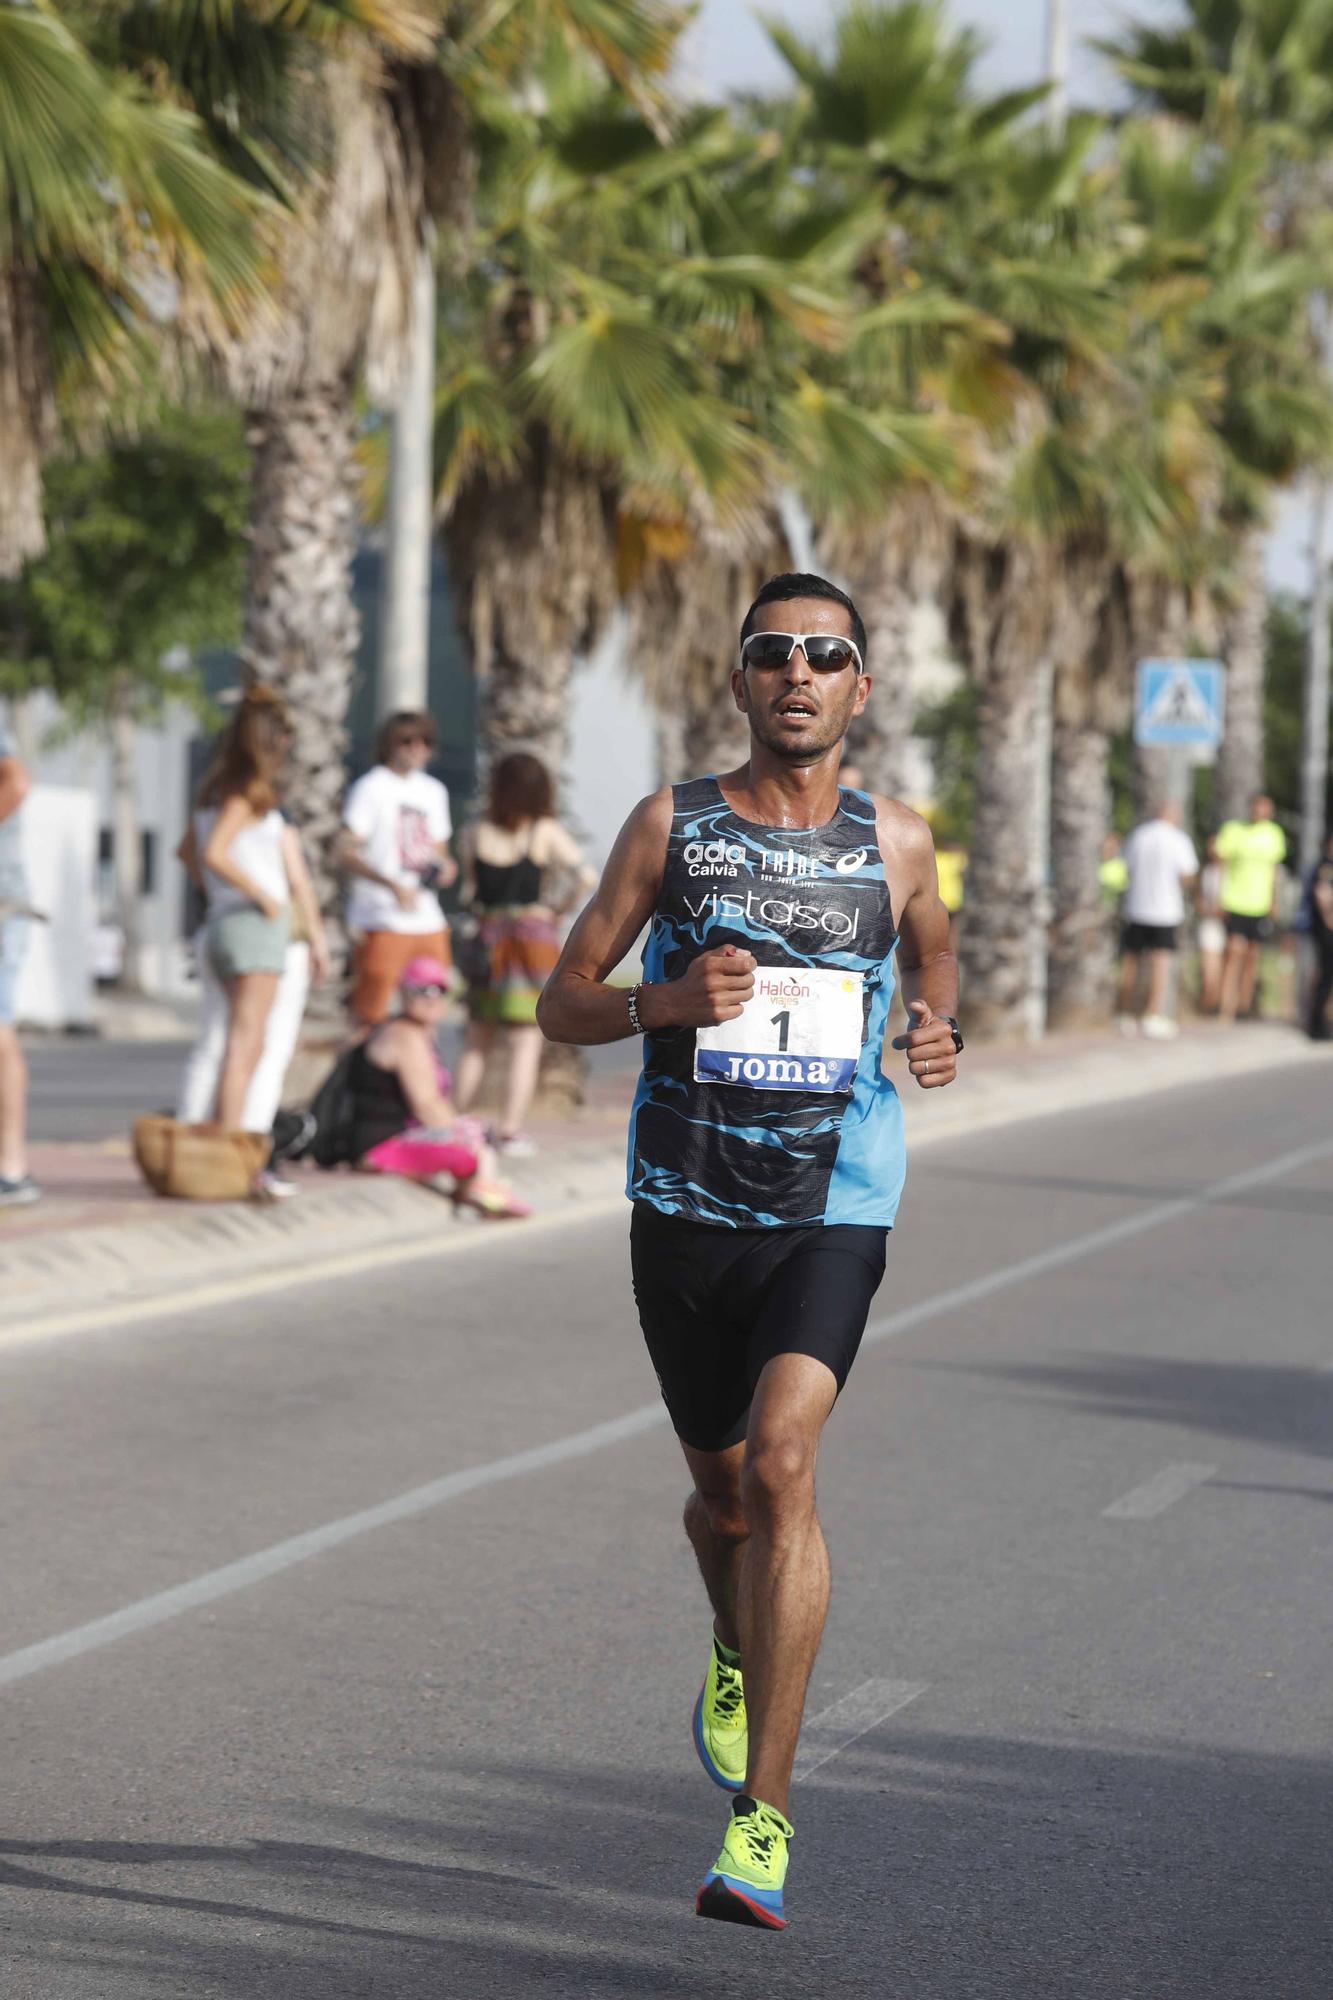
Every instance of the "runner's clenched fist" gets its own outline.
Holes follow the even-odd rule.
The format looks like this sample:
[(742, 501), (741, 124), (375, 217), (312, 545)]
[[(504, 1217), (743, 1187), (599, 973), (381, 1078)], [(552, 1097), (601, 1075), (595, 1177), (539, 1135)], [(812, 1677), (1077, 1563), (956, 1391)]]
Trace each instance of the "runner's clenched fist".
[(758, 962), (752, 955), (730, 944), (698, 955), (682, 977), (654, 990), (664, 996), (673, 1025), (703, 1027), (737, 1018), (754, 993), (754, 976)]

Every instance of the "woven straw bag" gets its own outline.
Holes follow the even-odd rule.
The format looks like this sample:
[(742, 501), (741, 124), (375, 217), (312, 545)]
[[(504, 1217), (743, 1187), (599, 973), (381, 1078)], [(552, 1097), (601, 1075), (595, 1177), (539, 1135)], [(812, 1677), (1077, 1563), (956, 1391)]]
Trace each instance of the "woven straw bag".
[(249, 1195), (254, 1177), (266, 1163), (270, 1147), (269, 1135), (183, 1124), (165, 1116), (143, 1116), (135, 1121), (133, 1132), (134, 1156), (146, 1182), (156, 1193), (173, 1198), (202, 1201), (243, 1200)]

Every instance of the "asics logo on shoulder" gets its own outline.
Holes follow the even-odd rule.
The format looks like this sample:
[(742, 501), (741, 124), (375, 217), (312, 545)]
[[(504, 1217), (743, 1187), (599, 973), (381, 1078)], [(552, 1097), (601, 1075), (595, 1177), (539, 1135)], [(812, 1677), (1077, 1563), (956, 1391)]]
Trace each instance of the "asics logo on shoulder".
[(862, 848), (838, 857), (834, 865), (837, 872), (841, 874), (850, 874), (859, 869), (868, 859), (868, 849)]

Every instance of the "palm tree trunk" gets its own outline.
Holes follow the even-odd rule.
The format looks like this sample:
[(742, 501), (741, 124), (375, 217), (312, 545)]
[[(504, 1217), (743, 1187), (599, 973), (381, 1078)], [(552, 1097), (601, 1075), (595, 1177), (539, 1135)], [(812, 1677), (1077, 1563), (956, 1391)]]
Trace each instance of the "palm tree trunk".
[(248, 674), (275, 687), (288, 703), (293, 732), (285, 799), (304, 836), (318, 899), (334, 941), (341, 937), (340, 884), (333, 860), (345, 783), (346, 720), (360, 629), (351, 580), (357, 528), (350, 392), (340, 383), (299, 391), (250, 416), (249, 432), (254, 454), (251, 561), (245, 619), (244, 658)]
[(123, 940), (122, 969), (118, 983), (121, 989), (135, 994), (142, 990), (142, 839), (137, 796), (137, 738), (133, 682), (127, 674), (116, 677), (110, 700), (109, 735), (112, 799), (113, 855), (117, 917)]
[(1240, 596), (1226, 623), (1222, 642), (1227, 667), (1225, 731), (1219, 754), (1216, 777), (1216, 805), (1219, 818), (1246, 818), (1249, 798), (1264, 787), (1264, 687), (1268, 597), (1264, 563), (1264, 536), (1259, 530), (1250, 532), (1239, 553)]
[(41, 553), (46, 545), (42, 501), (42, 460), (54, 441), (55, 422), (46, 325), (34, 277), (15, 266), (0, 264), (0, 459), (4, 467), (0, 480), (0, 580), (15, 577), (26, 560)]
[(1051, 680), (1037, 671), (1049, 634), (1053, 579), (1042, 553), (1023, 542), (995, 545), (961, 540), (954, 582), (953, 625), (978, 688), (979, 747), (975, 777), (975, 800), (961, 946), (961, 994), (967, 1030), (979, 1039), (1019, 1036), (1032, 1032), (1033, 973), (1045, 888), (1034, 875), (1033, 812), (1046, 787), (1039, 785), (1040, 705)]
[(1026, 657), (1012, 663), (1012, 671), (983, 683), (978, 704), (979, 747), (961, 955), (961, 988), (969, 1032), (979, 1040), (1018, 1036), (1027, 1033), (1033, 959), (1033, 935), (1040, 918), (1041, 898), (1032, 871), (1031, 814), (1037, 787), (1038, 682)]
[(863, 768), (867, 789), (895, 798), (902, 798), (907, 788), (907, 747), (913, 725), (916, 705), (913, 685), (915, 602), (907, 590), (886, 576), (866, 577), (855, 579), (851, 593), (867, 627), (868, 669), (872, 682), (866, 708), (849, 733), (846, 757)]
[(1092, 721), (1056, 722), (1051, 795), (1051, 826), (1055, 911), (1050, 943), (1048, 1002), (1050, 1024), (1057, 1028), (1103, 1023), (1106, 1019), (1114, 960), (1113, 926), (1103, 900), (1098, 875), (1103, 840), (1111, 822), (1110, 735)]
[(569, 687), (575, 656), (596, 644), (617, 604), (612, 496), (591, 472), (569, 460), (539, 429), (530, 435), (528, 455), (518, 476), (492, 480), (481, 474), (457, 498), (447, 524), (446, 538), (460, 625), (481, 695), (480, 749), (483, 765), (519, 749), (541, 757), (559, 784), (564, 775), (568, 744)]

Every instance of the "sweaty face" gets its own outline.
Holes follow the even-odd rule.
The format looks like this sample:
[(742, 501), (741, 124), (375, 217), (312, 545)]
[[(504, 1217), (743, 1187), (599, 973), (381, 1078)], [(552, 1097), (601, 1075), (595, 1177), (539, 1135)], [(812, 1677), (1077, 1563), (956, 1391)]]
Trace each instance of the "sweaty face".
[[(750, 665), (733, 673), (733, 688), (739, 705), (748, 716), (754, 738), (774, 754), (795, 765), (816, 762), (842, 741), (853, 716), (863, 707), (870, 681), (850, 664), (835, 673), (812, 671), (799, 647), (783, 667), (765, 668)], [(823, 599), (795, 599), (762, 606), (756, 616), (753, 630), (795, 633), (824, 633), (850, 639), (851, 622), (843, 606)]]

